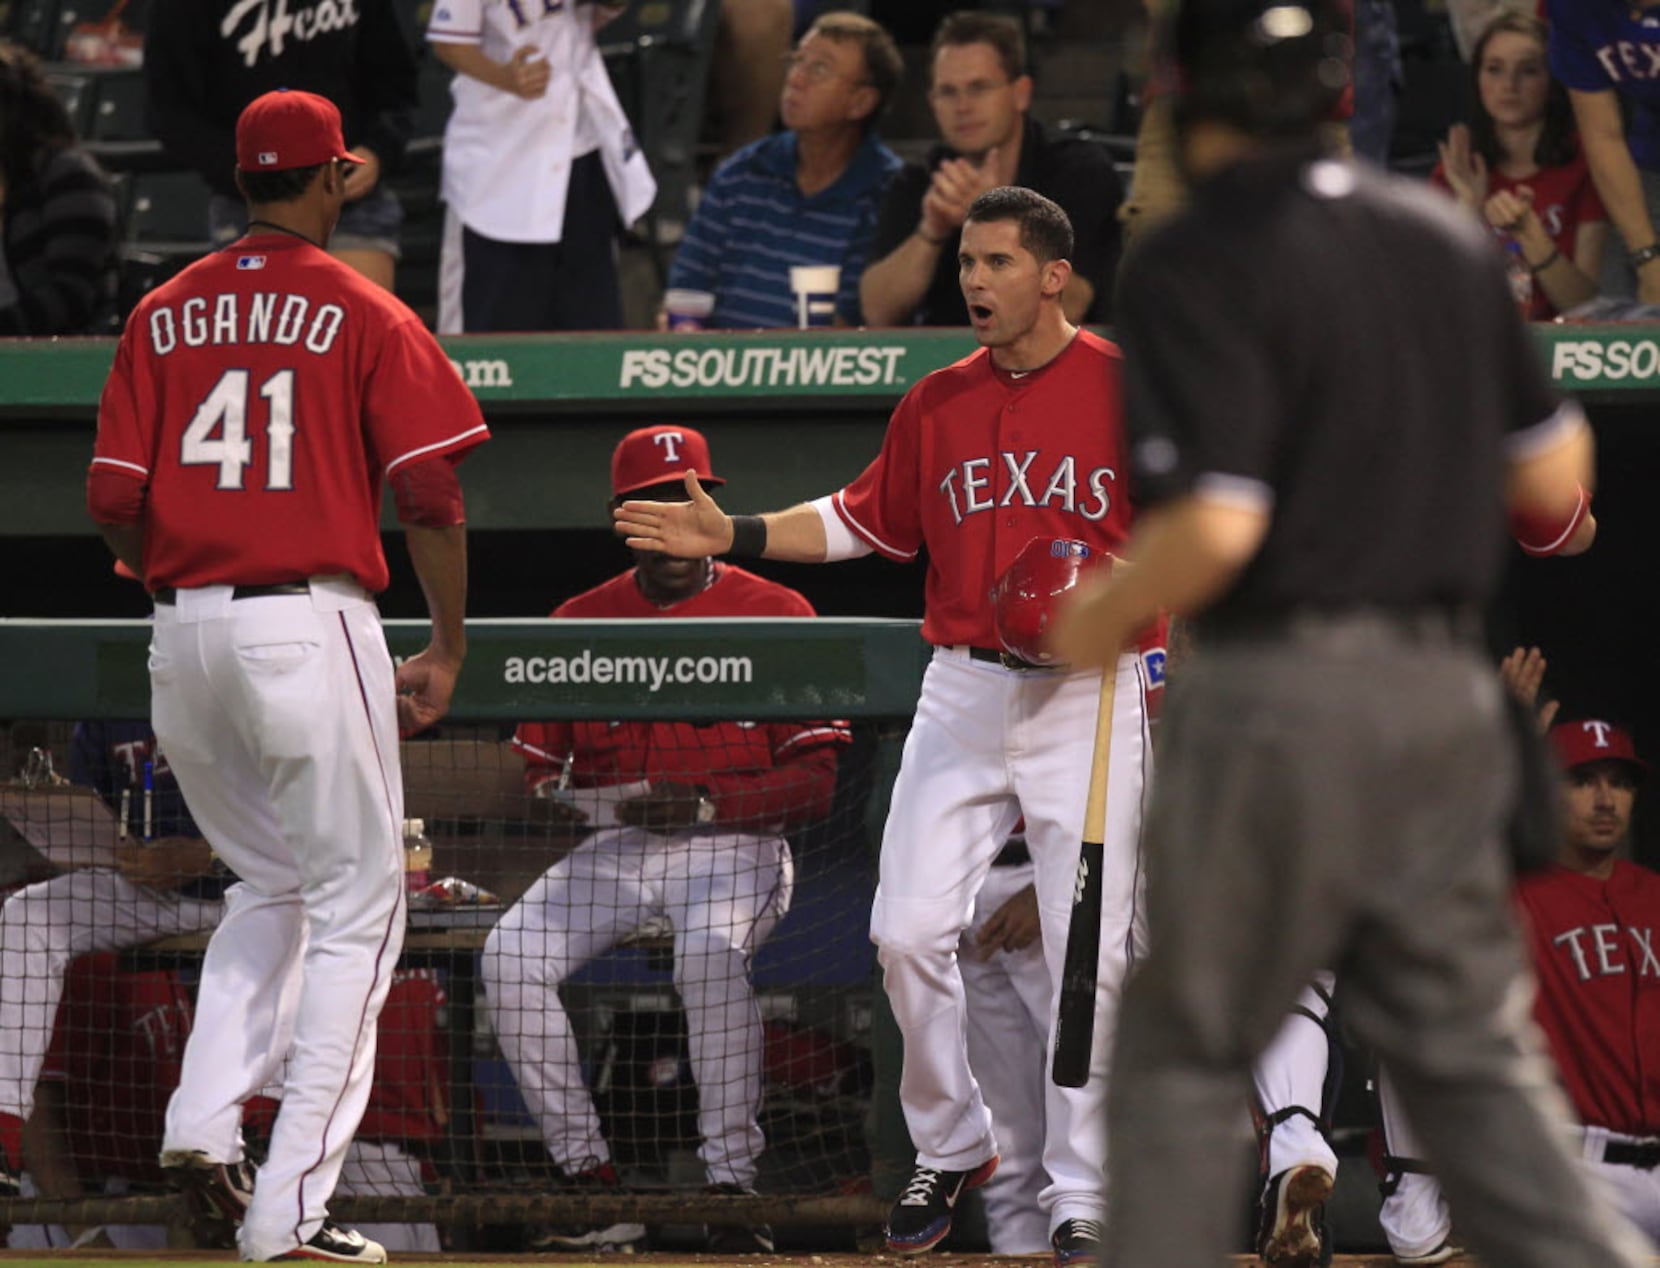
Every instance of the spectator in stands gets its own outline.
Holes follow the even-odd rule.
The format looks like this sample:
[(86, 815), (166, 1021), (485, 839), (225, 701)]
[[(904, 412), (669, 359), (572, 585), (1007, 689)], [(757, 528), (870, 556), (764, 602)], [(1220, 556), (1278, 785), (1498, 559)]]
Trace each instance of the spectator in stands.
[(870, 325), (968, 325), (968, 313), (958, 281), (956, 247), (962, 223), (974, 198), (989, 188), (1011, 185), (1027, 186), (1059, 203), (1073, 223), (1075, 241), (1071, 278), (1061, 300), (1069, 321), (1107, 321), (1120, 244), (1117, 210), (1124, 194), (1110, 155), (1093, 141), (1053, 135), (1028, 114), (1034, 86), (1027, 69), (1025, 43), (1018, 24), (1007, 17), (965, 10), (946, 16), (933, 38), (929, 98), (944, 143), (933, 148), (925, 164), (907, 164), (885, 196), (868, 267), (858, 287), (865, 318)]
[(709, 88), (715, 115), (719, 118), (720, 159), (764, 137), (774, 128), (794, 27), (794, 7), (791, 0), (722, 0), (716, 42), (710, 68)]
[(1470, 125), (1455, 124), (1443, 145), (1431, 180), (1452, 192), (1459, 202), (1514, 243), (1534, 279), (1528, 319), (1547, 320), (1594, 297), (1607, 235), (1606, 216), (1575, 134), (1572, 110), (1565, 90), (1551, 78), (1547, 63), (1547, 33), (1543, 24), (1529, 15), (1506, 12), (1493, 21), (1477, 40), (1471, 63), (1475, 103)]
[(25, 49), (0, 40), (0, 336), (57, 336), (114, 332), (119, 216), (110, 185), (95, 161), (79, 147), (69, 116), (43, 75), (37, 58)]
[(595, 38), (595, 29), (626, 6), (619, 3), (507, 5), (476, 0), (441, 0), (433, 9), (426, 36), (437, 58), (458, 73), (451, 87), (455, 105), (445, 133), (442, 194), (447, 207), (440, 281), (438, 329), (443, 332), (621, 329), (624, 323), (617, 259), (618, 226), (630, 224), (650, 209), (656, 185), (610, 81)]
[(794, 48), (779, 102), (785, 130), (741, 149), (717, 169), (688, 228), (669, 273), (669, 288), (713, 294), (713, 309), (705, 324), (719, 329), (798, 326), (798, 305), (789, 274), (792, 266), (833, 266), (839, 269), (834, 318), (840, 324), (859, 324), (859, 283), (869, 252), (882, 192), (901, 162), (876, 136), (876, 123), (901, 78), (902, 64), (895, 42), (881, 26), (858, 14), (837, 11), (820, 16)]
[(71, 959), (86, 952), (122, 950), (160, 937), (208, 931), (219, 923), (225, 882), (191, 817), (148, 724), (83, 722), (75, 728), (70, 760), (72, 782), (95, 789), (113, 811), (130, 818), (132, 838), (117, 847), (118, 867), (96, 867), (68, 872), (13, 893), (0, 908), (0, 954), (6, 966), (0, 977), (0, 1190), (14, 1185), (22, 1164), (23, 1126), (35, 1105), (35, 1091)]
[[(851, 740), (845, 722), (623, 722), (525, 723), (513, 741), (524, 758), (526, 788), (555, 819), (590, 829), (580, 845), (534, 883), (489, 935), (481, 971), (494, 1031), (555, 1162), (574, 1190), (602, 1191), (619, 1183), (557, 988), (573, 973), (654, 918), (672, 923), (675, 982), (686, 1014), (691, 1073), (698, 1087), (700, 1152), (713, 1191), (740, 1193), (752, 1190), (764, 1141), (757, 1119), (762, 1087), (763, 1031), (748, 975), (752, 956), (789, 908), (793, 862), (783, 832), (827, 814), (835, 785), (838, 748)], [(636, 551), (634, 568), (556, 608), (555, 618), (812, 617), (813, 609), (800, 594), (726, 563)], [(622, 499), (685, 500), (684, 471), (713, 482), (705, 439), (688, 427), (660, 426), (630, 432), (612, 454), (613, 507)], [(623, 1222), (533, 1233), (533, 1251), (630, 1249), (645, 1239), (643, 1225)], [(717, 1252), (771, 1252), (769, 1228), (712, 1227), (709, 1246)]]
[(1660, 303), (1660, 116), (1660, 79), (1652, 69), (1660, 55), (1660, 0), (1547, 0), (1550, 69), (1569, 91), (1583, 149), (1600, 199), (1624, 243), (1626, 253), (1607, 252), (1599, 288), (1606, 296), (1634, 297), (1648, 304)]
[(245, 203), (235, 184), (234, 126), (243, 108), (258, 95), (280, 88), (304, 90), (327, 97), (340, 108), (346, 145), (363, 164), (346, 166), (346, 204), (328, 246), (331, 253), (379, 285), (391, 290), (400, 253), (401, 204), (384, 180), (396, 172), (408, 141), (417, 100), (417, 62), (393, 0), (312, 0), (283, 5), (261, 0), (153, 0), (148, 21), (144, 59), (147, 120), (172, 160), (201, 174), (214, 193), (208, 208), (212, 239), (219, 246), (237, 239), (247, 228)]

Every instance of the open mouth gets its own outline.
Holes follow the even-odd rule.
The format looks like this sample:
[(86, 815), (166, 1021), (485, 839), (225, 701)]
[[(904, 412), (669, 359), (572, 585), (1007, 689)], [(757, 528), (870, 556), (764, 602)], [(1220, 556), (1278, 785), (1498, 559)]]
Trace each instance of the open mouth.
[(992, 308), (984, 304), (969, 303), (968, 310), (972, 321), (976, 324), (981, 324), (991, 321), (993, 314)]

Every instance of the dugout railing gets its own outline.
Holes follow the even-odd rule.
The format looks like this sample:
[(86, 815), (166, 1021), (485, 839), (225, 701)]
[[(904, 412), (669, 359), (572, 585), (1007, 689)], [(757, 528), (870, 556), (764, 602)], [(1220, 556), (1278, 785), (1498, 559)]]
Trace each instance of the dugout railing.
[[(893, 1126), (870, 1122), (875, 1037), (874, 958), (865, 933), (881, 815), (927, 655), (915, 622), (824, 619), (801, 621), (699, 620), (593, 623), (528, 620), (471, 621), (469, 657), (451, 714), (436, 734), (402, 744), (408, 815), (424, 818), (433, 846), (432, 877), (457, 876), (503, 899), (503, 906), (439, 905), (413, 909), (402, 967), (438, 984), (437, 1037), (397, 1038), (384, 1048), (435, 1051), (444, 1082), (425, 1103), (442, 1102), (442, 1114), (404, 1142), (425, 1171), (422, 1193), (358, 1189), (333, 1204), (344, 1220), (447, 1224), (459, 1246), (482, 1226), (634, 1218), (672, 1229), (699, 1223), (874, 1224), (883, 1210), (870, 1191), (872, 1136)], [(673, 974), (674, 930), (649, 925), (566, 981), (561, 991), (604, 1130), (631, 1190), (601, 1197), (564, 1192), (480, 1003), (479, 950), (501, 912), (584, 835), (541, 814), (507, 738), (521, 721), (676, 721), (692, 729), (726, 719), (766, 725), (843, 718), (852, 724), (826, 811), (787, 831), (794, 867), (794, 900), (751, 959), (765, 1071), (760, 1121), (768, 1140), (754, 1199), (708, 1194), (695, 1152), (697, 1093), (687, 1064), (686, 1029)], [(0, 778), (14, 794), (31, 751), (43, 747), (63, 773), (76, 722), (139, 722), (148, 717), (147, 622), (0, 620)], [(130, 1196), (0, 1200), (0, 1223), (177, 1223), (184, 1213), (176, 1197), (142, 1185)], [(209, 933), (201, 930), (121, 947), (120, 972), (170, 975), (189, 987)], [(49, 874), (49, 865), (21, 836), (14, 799), (0, 855), (13, 882)], [(396, 657), (420, 649), (425, 623), (388, 621), (388, 640)], [(47, 825), (70, 840), (85, 801)], [(392, 1106), (419, 1120), (407, 1094)]]

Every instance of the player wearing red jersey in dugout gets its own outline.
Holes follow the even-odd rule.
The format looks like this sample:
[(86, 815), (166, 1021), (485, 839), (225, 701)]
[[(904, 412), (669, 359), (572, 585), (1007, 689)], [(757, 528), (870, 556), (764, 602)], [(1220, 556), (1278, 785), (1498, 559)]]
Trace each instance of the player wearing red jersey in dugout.
[[(722, 1192), (751, 1192), (764, 1142), (759, 1124), (764, 1048), (762, 1024), (748, 977), (752, 956), (789, 908), (794, 868), (784, 832), (826, 815), (834, 792), (838, 749), (851, 741), (846, 722), (642, 722), (527, 722), (513, 739), (526, 761), (526, 787), (558, 817), (580, 822), (582, 813), (561, 804), (563, 788), (619, 788), (613, 821), (591, 822), (592, 833), (530, 888), (489, 935), (481, 963), (494, 1031), (554, 1160), (574, 1188), (615, 1187), (619, 1182), (557, 989), (567, 977), (654, 918), (673, 924), (675, 981), (686, 1015), (692, 1077), (698, 1087), (700, 1152), (711, 1187)], [(795, 591), (709, 557), (683, 559), (637, 550), (635, 567), (554, 609), (554, 618), (593, 620), (722, 617), (811, 618), (814, 608)], [(684, 499), (683, 472), (717, 485), (704, 436), (689, 427), (659, 426), (629, 432), (612, 453), (613, 497)], [(621, 1222), (594, 1227), (544, 1229), (533, 1235), (534, 1250), (631, 1249), (646, 1237), (643, 1225)], [(709, 1249), (728, 1253), (772, 1251), (770, 1228), (711, 1227)]]
[[(917, 1156), (917, 1170), (888, 1217), (887, 1245), (900, 1254), (925, 1252), (947, 1235), (959, 1195), (989, 1178), (997, 1164), (998, 1141), (965, 1052), (966, 1009), (956, 950), (991, 862), (1024, 812), (1051, 981), (1060, 982), (1102, 683), (1101, 674), (1026, 663), (999, 649), (990, 596), (995, 582), (1034, 537), (1084, 541), (1094, 552), (1118, 553), (1130, 524), (1116, 346), (1067, 322), (1059, 302), (1070, 274), (1071, 226), (1059, 206), (1028, 189), (1003, 186), (975, 199), (958, 249), (960, 281), (980, 350), (913, 386), (895, 410), (879, 456), (849, 486), (814, 502), (758, 517), (727, 517), (689, 476), (690, 504), (624, 503), (616, 525), (632, 546), (691, 558), (721, 552), (803, 562), (828, 562), (877, 552), (901, 562), (928, 551), (923, 638), (935, 645), (889, 807), (870, 927), (905, 1050), (900, 1093)], [(1137, 839), (1148, 746), (1145, 665), (1133, 650), (1115, 663), (1095, 1039), (1089, 1079), (1083, 1088), (1046, 1087), (1043, 1207), (1058, 1264), (1082, 1263), (1098, 1254), (1104, 1201), (1104, 1093), (1118, 989), (1144, 941)]]
[[(243, 1258), (382, 1262), (384, 1249), (329, 1222), (326, 1207), (369, 1094), (378, 1019), (404, 937), (399, 739), (445, 714), (465, 650), (465, 513), (454, 463), (488, 436), (480, 411), (450, 362), (411, 310), (324, 252), (344, 200), (346, 153), (336, 106), (312, 93), (275, 91), (252, 101), (237, 122), (238, 181), (250, 206), (249, 234), (146, 295), (130, 317), (102, 396), (87, 505), (117, 557), (143, 579), (157, 603), (150, 656), (153, 726), (203, 834), (239, 878), (206, 955), (194, 1029), (168, 1116), (162, 1159), (186, 1178), (243, 1160), (239, 1110), (294, 1049), (281, 1110), (238, 1237)], [(390, 580), (378, 530), (382, 481), (390, 482), (433, 623), (428, 647), (394, 670), (372, 596)]]

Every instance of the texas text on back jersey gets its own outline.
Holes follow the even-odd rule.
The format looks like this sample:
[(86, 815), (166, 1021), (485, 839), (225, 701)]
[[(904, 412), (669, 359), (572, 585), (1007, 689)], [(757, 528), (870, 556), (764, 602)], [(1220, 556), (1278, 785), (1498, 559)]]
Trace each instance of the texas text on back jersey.
[(859, 477), (832, 497), (836, 510), (852, 532), (890, 559), (911, 560), (925, 543), (929, 556), (923, 636), (931, 643), (998, 647), (988, 597), (997, 578), (1033, 536), (1079, 539), (1097, 549), (1118, 554), (1127, 538), (1131, 514), (1119, 403), (1120, 357), (1114, 344), (1083, 330), (1050, 364), (1017, 377), (994, 366), (986, 349), (929, 375), (909, 391), (892, 416), (881, 452)]
[(477, 405), (456, 371), (411, 309), (311, 244), (287, 234), (260, 234), (208, 256), (144, 298), (130, 317), (102, 395), (94, 464), (147, 483), (144, 573), (148, 587), (276, 583), (329, 574), (350, 573), (371, 593), (385, 588), (389, 575), (377, 530), (383, 481), (399, 464), (444, 455), (457, 457), (489, 435)]
[[(714, 722), (525, 722), (517, 730), (512, 744), (526, 757), (526, 786), (530, 789), (561, 772), (568, 757), (572, 759), (571, 779), (578, 786), (625, 784), (644, 778), (693, 782), (707, 787), (725, 823), (741, 822), (753, 831), (794, 826), (826, 813), (835, 785), (835, 749), (852, 741), (846, 721)], [(713, 562), (710, 584), (696, 595), (662, 609), (643, 596), (631, 570), (561, 604), (552, 614), (555, 618), (593, 620), (675, 617), (813, 617), (815, 611), (800, 593), (731, 565)]]
[(1583, 1123), (1643, 1137), (1660, 1132), (1660, 973), (1660, 875), (1620, 859), (1606, 881), (1557, 867), (1525, 877), (1518, 883), (1517, 899), (1524, 912), (1539, 990), (1534, 1013), (1548, 1037), (1570, 1100)]

